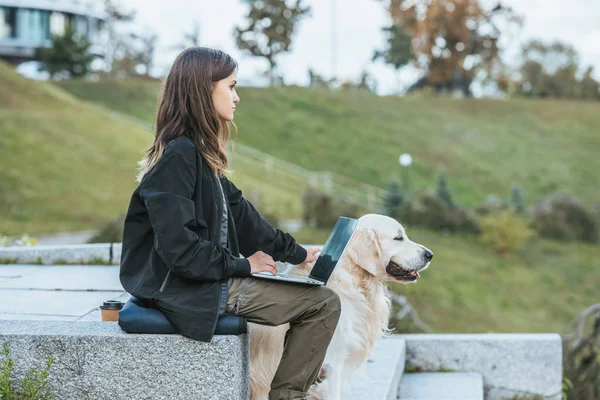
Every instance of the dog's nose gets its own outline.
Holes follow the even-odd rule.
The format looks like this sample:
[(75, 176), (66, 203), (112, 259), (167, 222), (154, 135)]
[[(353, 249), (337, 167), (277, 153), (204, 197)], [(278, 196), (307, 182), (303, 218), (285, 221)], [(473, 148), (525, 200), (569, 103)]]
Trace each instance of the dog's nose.
[(425, 254), (424, 254), (426, 259), (430, 262), (433, 257), (433, 253), (430, 250), (426, 249), (425, 250)]

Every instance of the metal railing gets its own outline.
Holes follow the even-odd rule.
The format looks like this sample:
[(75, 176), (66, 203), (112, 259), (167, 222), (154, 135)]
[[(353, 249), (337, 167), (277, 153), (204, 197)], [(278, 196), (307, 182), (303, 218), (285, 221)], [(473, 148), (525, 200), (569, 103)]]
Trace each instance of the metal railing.
[(349, 202), (364, 207), (371, 212), (379, 212), (384, 208), (385, 190), (329, 171), (310, 171), (287, 161), (262, 152), (250, 147), (236, 143), (233, 152), (229, 151), (234, 164), (238, 160), (242, 162), (251, 160), (263, 166), (264, 172), (281, 177), (278, 181), (283, 186), (287, 186), (290, 180), (305, 182), (306, 187), (316, 188)]

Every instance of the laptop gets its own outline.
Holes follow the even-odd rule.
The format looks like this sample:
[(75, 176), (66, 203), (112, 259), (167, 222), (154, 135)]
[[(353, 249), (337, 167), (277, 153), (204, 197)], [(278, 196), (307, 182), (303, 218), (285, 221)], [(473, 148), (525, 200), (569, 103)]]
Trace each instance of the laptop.
[(315, 263), (310, 275), (307, 277), (281, 273), (274, 275), (268, 272), (263, 272), (251, 274), (253, 277), (314, 285), (326, 285), (327, 282), (346, 247), (358, 223), (358, 219), (343, 217), (339, 217), (330, 234)]

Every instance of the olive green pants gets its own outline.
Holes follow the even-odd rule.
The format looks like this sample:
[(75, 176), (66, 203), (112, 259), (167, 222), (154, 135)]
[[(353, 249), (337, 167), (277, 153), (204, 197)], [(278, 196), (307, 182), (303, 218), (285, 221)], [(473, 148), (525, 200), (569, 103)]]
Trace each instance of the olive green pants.
[(334, 291), (327, 287), (250, 277), (246, 278), (233, 277), (228, 280), (229, 291), (226, 310), (227, 314), (244, 316), (251, 322), (264, 325), (275, 326), (290, 322), (290, 328), (286, 334), (282, 359), (272, 382), (269, 396), (270, 400), (305, 399), (308, 389), (316, 380), (340, 316), (341, 306), (339, 297)]

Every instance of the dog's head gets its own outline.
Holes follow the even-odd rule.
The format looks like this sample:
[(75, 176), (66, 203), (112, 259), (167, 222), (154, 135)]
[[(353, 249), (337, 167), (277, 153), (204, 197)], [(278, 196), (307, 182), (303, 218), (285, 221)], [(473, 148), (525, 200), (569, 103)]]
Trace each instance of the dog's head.
[(419, 272), (427, 268), (434, 254), (428, 248), (410, 240), (401, 224), (394, 219), (383, 215), (375, 214), (367, 214), (360, 218), (358, 225), (347, 246), (346, 253), (352, 263), (363, 269), (375, 277), (382, 280), (392, 280), (404, 283), (414, 283), (419, 276)]

